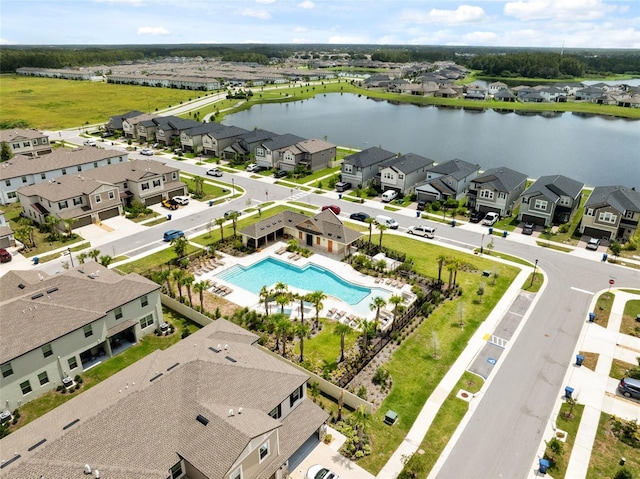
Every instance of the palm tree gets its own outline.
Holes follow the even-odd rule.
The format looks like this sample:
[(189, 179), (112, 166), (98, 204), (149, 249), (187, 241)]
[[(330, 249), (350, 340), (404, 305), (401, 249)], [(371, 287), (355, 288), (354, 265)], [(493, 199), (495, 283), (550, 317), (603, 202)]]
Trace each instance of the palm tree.
[(345, 337), (353, 332), (353, 329), (348, 325), (344, 323), (337, 323), (333, 333), (340, 336), (341, 353), (339, 362), (345, 361), (344, 360)]
[(366, 319), (360, 319), (359, 323), (361, 330), (362, 346), (362, 350), (363, 356), (366, 351), (369, 341), (369, 336), (372, 331), (374, 327), (374, 323), (371, 322)]
[(288, 285), (285, 283), (280, 281), (275, 284), (274, 289), (276, 294), (280, 294), (280, 293), (288, 291)]
[(61, 221), (63, 221), (65, 225), (65, 229), (66, 233), (69, 238), (72, 236), (72, 228), (73, 224), (77, 222), (77, 218), (66, 218)]
[(309, 325), (303, 322), (296, 324), (295, 330), (295, 334), (299, 337), (300, 341), (299, 345), (300, 347), (300, 363), (304, 362), (304, 340), (310, 337), (311, 333), (311, 329)]
[(439, 254), (437, 258), (438, 264), (438, 283), (442, 285), (441, 275), (444, 264), (447, 262), (447, 256), (443, 254)]
[(376, 226), (376, 227), (380, 232), (379, 243), (379, 247), (381, 247), (382, 243), (383, 233), (388, 227), (385, 225), (378, 223)]
[(45, 217), (45, 224), (50, 233), (54, 239), (57, 239), (59, 231), (58, 229), (59, 219), (55, 216), (50, 214)]
[(299, 294), (295, 296), (299, 299), (300, 303), (300, 317), (301, 323), (304, 323), (304, 303), (305, 301), (309, 301), (309, 294)]
[(186, 273), (182, 280), (182, 283), (186, 286), (187, 290), (187, 294), (189, 299), (189, 304), (192, 305), (192, 295), (191, 288), (193, 284), (195, 281), (195, 277), (194, 275), (190, 273)]
[(171, 278), (171, 272), (168, 268), (167, 270), (161, 270), (158, 275), (159, 281), (160, 279), (159, 283), (166, 282), (167, 293), (170, 297), (171, 296), (173, 295), (170, 278)]
[(90, 257), (95, 261), (97, 262), (100, 255), (100, 251), (96, 249), (89, 251), (88, 256)]
[(279, 293), (281, 294), (277, 294), (275, 300), (278, 305), (280, 305), (280, 314), (284, 314), (284, 307), (289, 303), (290, 299), (289, 295), (286, 293)]
[(107, 255), (103, 255), (99, 257), (99, 262), (102, 266), (106, 267), (110, 266), (109, 265), (113, 260), (113, 258), (111, 256)]
[(86, 260), (88, 257), (88, 253), (84, 252), (82, 252), (77, 255), (77, 258), (79, 262), (79, 264), (84, 264)]
[(398, 313), (404, 309), (403, 302), (403, 298), (398, 295), (392, 295), (389, 299), (389, 303), (394, 305), (393, 314), (393, 322), (388, 331), (393, 331), (396, 326), (396, 321)]
[(371, 217), (369, 217), (365, 219), (365, 221), (369, 227), (369, 244), (371, 244), (372, 238), (372, 234), (373, 224), (375, 223), (375, 219)]
[(381, 297), (377, 296), (372, 299), (372, 301), (369, 306), (371, 311), (376, 311), (376, 315), (374, 323), (375, 327), (376, 332), (379, 324), (380, 310), (386, 305), (386, 301)]
[(185, 254), (188, 242), (188, 240), (183, 236), (172, 239), (170, 243), (174, 250), (178, 258), (182, 258)]
[(457, 272), (458, 266), (458, 261), (454, 258), (450, 258), (447, 262), (447, 269), (449, 272), (448, 289), (450, 290), (451, 289), (453, 284), (454, 272)]
[(208, 290), (209, 286), (211, 285), (209, 280), (203, 280), (196, 282), (194, 285), (194, 291), (198, 293), (199, 295), (200, 304), (201, 308), (201, 312), (204, 313), (204, 291)]
[(268, 318), (269, 315), (269, 298), (271, 297), (272, 293), (266, 286), (267, 285), (263, 285), (260, 291), (259, 296), (262, 301), (264, 301), (264, 305), (265, 313)]
[(182, 287), (183, 284), (182, 281), (186, 273), (184, 270), (178, 268), (172, 271), (172, 277), (175, 282), (176, 282), (178, 289), (180, 302), (184, 301), (183, 300)]
[(323, 302), (327, 297), (323, 291), (317, 290), (319, 291), (313, 291), (309, 296), (309, 302), (313, 303), (316, 311), (315, 318), (315, 327), (318, 328), (319, 326), (319, 312), (323, 307)]
[(454, 287), (456, 285), (457, 277), (457, 273), (460, 267), (461, 263), (459, 259), (455, 258), (453, 258), (451, 262), (452, 262), (453, 272), (454, 274), (453, 279), (453, 283)]
[(238, 212), (234, 211), (229, 216), (229, 217), (232, 221), (233, 235), (234, 239), (236, 236), (237, 222), (239, 214)]
[(277, 313), (271, 316), (271, 325), (268, 327), (274, 332), (276, 343), (275, 348), (279, 353), (280, 344), (280, 340), (282, 337), (283, 333), (287, 332), (288, 328), (291, 324), (289, 320), (285, 315), (280, 313)]
[(225, 219), (223, 218), (216, 218), (215, 220), (216, 226), (217, 224), (220, 228), (221, 242), (224, 242), (224, 231), (223, 225), (225, 221)]

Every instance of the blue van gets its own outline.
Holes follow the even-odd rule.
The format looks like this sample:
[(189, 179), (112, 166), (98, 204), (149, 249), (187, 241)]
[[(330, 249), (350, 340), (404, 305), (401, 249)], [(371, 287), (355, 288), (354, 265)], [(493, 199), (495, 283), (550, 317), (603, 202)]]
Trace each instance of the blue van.
[(177, 238), (184, 237), (184, 232), (181, 230), (169, 230), (164, 233), (164, 241), (167, 242)]

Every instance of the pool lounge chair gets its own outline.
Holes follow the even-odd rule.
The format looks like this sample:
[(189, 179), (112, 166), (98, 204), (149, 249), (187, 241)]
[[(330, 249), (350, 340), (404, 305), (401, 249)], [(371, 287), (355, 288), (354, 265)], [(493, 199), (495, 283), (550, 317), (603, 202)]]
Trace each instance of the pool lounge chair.
[(336, 318), (339, 319), (346, 315), (346, 312), (344, 311), (340, 311), (340, 312), (336, 314)]
[(275, 253), (278, 255), (282, 255), (285, 251), (286, 253), (286, 247), (284, 246), (276, 250)]
[(329, 317), (333, 316), (336, 312), (337, 311), (336, 308), (333, 308), (329, 309), (327, 313), (326, 312), (327, 317)]

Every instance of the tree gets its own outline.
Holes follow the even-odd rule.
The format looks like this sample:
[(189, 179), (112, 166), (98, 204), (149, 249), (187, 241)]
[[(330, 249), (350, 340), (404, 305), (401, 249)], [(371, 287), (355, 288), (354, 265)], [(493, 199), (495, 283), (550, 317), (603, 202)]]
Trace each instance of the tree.
[(220, 228), (221, 242), (224, 242), (224, 236), (223, 225), (225, 221), (225, 219), (223, 218), (216, 218), (215, 220), (216, 226), (217, 224)]
[(265, 314), (268, 318), (269, 314), (269, 298), (270, 298), (272, 294), (270, 290), (265, 286), (267, 285), (263, 285), (260, 291), (259, 295), (260, 299), (265, 302), (264, 303)]
[(189, 299), (189, 304), (192, 305), (192, 293), (191, 289), (193, 284), (195, 281), (195, 277), (194, 275), (190, 273), (186, 273), (182, 280), (182, 281), (185, 286), (187, 290), (187, 294)]
[(184, 270), (178, 268), (178, 269), (173, 270), (172, 274), (171, 275), (173, 279), (176, 282), (178, 289), (180, 303), (181, 302), (183, 301), (182, 286), (183, 286), (182, 281), (186, 273)]
[(59, 236), (59, 228), (58, 230), (59, 219), (55, 216), (50, 214), (45, 217), (45, 224), (53, 240), (56, 241)]
[(344, 323), (337, 323), (333, 333), (340, 336), (340, 341), (341, 353), (339, 361), (340, 362), (344, 361), (345, 337), (353, 332), (353, 329), (348, 325)]
[(363, 356), (368, 347), (369, 343), (369, 339), (375, 332), (375, 323), (367, 320), (368, 319), (361, 319), (359, 323), (361, 329), (362, 349)]
[(86, 260), (88, 257), (88, 253), (84, 252), (82, 252), (77, 255), (77, 258), (79, 262), (79, 264), (84, 264)]
[(203, 178), (199, 176), (195, 176), (193, 180), (194, 181), (195, 189), (195, 197), (198, 198), (202, 198), (204, 195), (204, 191), (203, 187), (204, 183), (204, 178)]
[(313, 304), (316, 311), (315, 316), (315, 327), (318, 328), (319, 326), (319, 313), (323, 306), (323, 301), (328, 297), (322, 291), (318, 290), (319, 291), (313, 291), (309, 296), (309, 301)]
[(208, 289), (211, 285), (210, 281), (208, 280), (202, 280), (197, 282), (196, 282), (193, 287), (194, 287), (194, 291), (198, 293), (199, 295), (200, 304), (201, 312), (205, 313), (204, 306), (204, 291), (208, 290)]
[(188, 240), (183, 236), (181, 237), (173, 238), (170, 243), (173, 248), (175, 253), (178, 258), (182, 258), (185, 254), (188, 242)]
[(73, 224), (77, 222), (77, 218), (66, 218), (62, 220), (65, 225), (65, 229), (67, 236), (67, 237), (71, 238), (72, 234), (72, 228)]
[(13, 155), (10, 148), (8, 143), (6, 142), (2, 142), (0, 150), (0, 162), (5, 162), (9, 160), (13, 157)]
[(399, 313), (404, 309), (402, 296), (398, 295), (392, 295), (388, 300), (391, 305), (392, 303), (394, 307), (393, 310), (393, 322), (389, 330), (392, 331), (396, 328), (396, 320)]
[(622, 246), (620, 242), (616, 240), (617, 241), (613, 241), (609, 246), (609, 249), (613, 255), (617, 258), (622, 250)]
[(379, 322), (380, 314), (381, 309), (386, 305), (386, 301), (381, 296), (375, 296), (372, 300), (369, 306), (370, 310), (376, 312), (375, 320), (374, 325), (375, 325), (375, 329), (377, 332)]
[(373, 226), (375, 222), (375, 219), (371, 217), (369, 217), (365, 219), (365, 221), (368, 225), (369, 229), (369, 244), (371, 244), (372, 240), (372, 232)]
[(111, 256), (107, 255), (101, 255), (99, 258), (99, 262), (102, 266), (107, 267), (112, 263), (113, 259)]
[(280, 306), (280, 314), (284, 314), (284, 308), (290, 301), (290, 297), (288, 293), (286, 292), (277, 293), (275, 299), (276, 303)]
[(387, 226), (379, 223), (376, 226), (376, 227), (380, 232), (379, 243), (379, 247), (383, 246), (382, 245), (383, 232), (387, 229)]
[(233, 235), (234, 239), (236, 237), (237, 223), (239, 215), (239, 213), (235, 211), (229, 215), (229, 217), (232, 221)]
[(448, 257), (443, 254), (439, 254), (437, 258), (438, 264), (438, 283), (442, 285), (441, 275), (444, 264), (447, 262), (447, 258)]
[(89, 251), (88, 255), (92, 260), (97, 262), (100, 255), (100, 251), (96, 249)]
[(274, 327), (274, 331), (276, 339), (276, 350), (279, 352), (280, 341), (282, 341), (282, 354), (284, 358), (286, 351), (286, 342), (292, 328), (292, 324), (287, 316), (281, 313), (277, 313), (272, 316)]
[(310, 337), (311, 333), (311, 329), (309, 325), (304, 323), (305, 322), (301, 322), (296, 325), (295, 330), (295, 334), (299, 337), (300, 341), (299, 345), (300, 347), (300, 362), (302, 363), (304, 360), (304, 340)]
[(557, 437), (553, 437), (547, 444), (547, 447), (551, 453), (551, 461), (552, 459), (555, 463), (555, 457), (559, 455), (562, 455), (564, 447), (564, 443), (556, 438)]

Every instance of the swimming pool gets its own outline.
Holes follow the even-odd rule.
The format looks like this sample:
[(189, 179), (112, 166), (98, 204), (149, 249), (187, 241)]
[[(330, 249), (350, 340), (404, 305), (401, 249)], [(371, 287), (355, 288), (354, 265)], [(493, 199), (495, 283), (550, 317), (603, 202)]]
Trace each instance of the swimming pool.
[[(341, 278), (326, 268), (313, 264), (308, 264), (301, 268), (274, 258), (268, 257), (247, 267), (236, 265), (217, 275), (217, 277), (256, 294), (265, 286), (269, 287), (278, 282), (282, 282), (292, 287), (310, 291), (322, 290), (326, 295), (335, 297), (353, 306), (357, 310), (361, 310), (357, 306), (362, 305), (364, 300), (373, 296), (380, 296), (387, 300), (391, 292), (381, 288), (368, 288), (351, 283)], [(366, 308), (361, 312), (365, 313), (368, 309), (368, 302)]]

